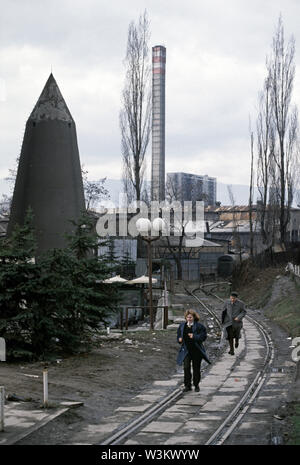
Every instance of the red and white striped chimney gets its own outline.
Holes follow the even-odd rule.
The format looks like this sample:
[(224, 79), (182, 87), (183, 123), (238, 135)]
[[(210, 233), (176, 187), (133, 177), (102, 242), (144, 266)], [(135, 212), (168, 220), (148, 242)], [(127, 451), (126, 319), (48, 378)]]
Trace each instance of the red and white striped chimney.
[(152, 47), (152, 168), (151, 191), (151, 199), (154, 200), (160, 201), (165, 199), (165, 84), (166, 62), (166, 48), (160, 45)]

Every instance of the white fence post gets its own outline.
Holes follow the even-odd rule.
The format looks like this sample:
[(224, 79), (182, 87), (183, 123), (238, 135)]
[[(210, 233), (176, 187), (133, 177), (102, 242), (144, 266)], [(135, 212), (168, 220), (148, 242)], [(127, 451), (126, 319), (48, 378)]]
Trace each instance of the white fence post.
[(289, 262), (285, 269), (286, 271), (290, 271), (291, 272), (297, 276), (300, 277), (300, 267), (299, 265), (295, 265)]
[(6, 346), (5, 339), (1, 337), (0, 340), (0, 361), (6, 361)]
[(43, 401), (44, 408), (47, 408), (48, 406), (48, 371), (49, 370), (45, 369), (43, 371), (43, 385), (44, 399), (44, 403)]
[(4, 412), (5, 394), (5, 390), (3, 386), (0, 386), (0, 432), (4, 431)]

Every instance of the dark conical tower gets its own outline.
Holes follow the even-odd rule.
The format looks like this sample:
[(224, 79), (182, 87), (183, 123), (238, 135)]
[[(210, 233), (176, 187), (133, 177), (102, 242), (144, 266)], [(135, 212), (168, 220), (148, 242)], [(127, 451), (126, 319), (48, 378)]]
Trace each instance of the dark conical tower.
[(26, 124), (25, 132), (14, 190), (11, 213), (8, 229), (9, 235), (15, 225), (23, 223), (27, 211), (30, 206), (33, 214), (38, 247), (37, 254), (49, 249), (65, 247), (66, 243), (64, 234), (72, 230), (71, 220), (76, 220), (85, 209), (84, 195), (75, 123), (65, 102), (54, 78), (52, 72)]

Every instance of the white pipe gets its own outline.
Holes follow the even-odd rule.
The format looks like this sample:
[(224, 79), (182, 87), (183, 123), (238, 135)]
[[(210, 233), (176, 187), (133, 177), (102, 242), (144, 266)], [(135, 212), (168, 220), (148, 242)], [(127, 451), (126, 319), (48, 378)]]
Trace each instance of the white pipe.
[(44, 407), (47, 408), (48, 406), (48, 371), (49, 370), (45, 369), (43, 371), (43, 383), (44, 401)]
[(5, 390), (3, 386), (0, 386), (0, 432), (3, 431), (4, 431), (4, 413), (5, 395)]

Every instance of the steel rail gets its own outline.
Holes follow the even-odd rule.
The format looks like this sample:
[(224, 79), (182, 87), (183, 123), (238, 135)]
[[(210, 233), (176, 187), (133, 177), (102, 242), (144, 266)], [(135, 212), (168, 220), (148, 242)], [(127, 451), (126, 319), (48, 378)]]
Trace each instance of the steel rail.
[(147, 423), (155, 416), (160, 413), (167, 408), (170, 404), (174, 402), (183, 395), (183, 390), (178, 388), (173, 391), (156, 404), (151, 407), (145, 412), (140, 416), (118, 431), (101, 443), (101, 445), (113, 445), (118, 444)]
[(213, 317), (217, 324), (220, 330), (222, 330), (222, 325), (219, 318), (218, 317), (213, 310), (212, 310), (197, 297), (194, 293), (196, 289), (192, 290), (194, 291), (189, 291), (189, 290), (185, 288), (186, 292), (197, 300), (197, 302), (203, 306), (212, 317)]

